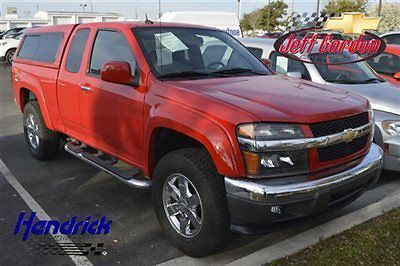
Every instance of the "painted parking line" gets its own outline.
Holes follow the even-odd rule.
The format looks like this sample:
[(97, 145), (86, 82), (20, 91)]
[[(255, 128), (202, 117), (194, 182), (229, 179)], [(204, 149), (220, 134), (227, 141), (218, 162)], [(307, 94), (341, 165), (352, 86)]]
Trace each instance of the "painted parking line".
[[(49, 216), (33, 197), (29, 193), (18, 181), (11, 172), (4, 162), (0, 158), (0, 172), (5, 178), (8, 182), (17, 192), (33, 212), (36, 212), (37, 219), (44, 220), (52, 220)], [(69, 255), (74, 264), (78, 266), (94, 266), (87, 257), (83, 256)], [(57, 234), (51, 234), (54, 239), (57, 243), (61, 243), (59, 239), (62, 239), (62, 243), (67, 243), (72, 245), (67, 248), (77, 248), (74, 244), (69, 238), (59, 233)]]

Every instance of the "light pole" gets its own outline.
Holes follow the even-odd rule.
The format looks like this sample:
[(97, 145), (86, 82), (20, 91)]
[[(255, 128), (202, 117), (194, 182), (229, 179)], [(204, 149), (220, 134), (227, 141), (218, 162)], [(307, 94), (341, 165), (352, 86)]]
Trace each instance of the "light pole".
[(83, 12), (85, 12), (85, 7), (86, 9), (87, 5), (85, 2), (84, 4), (80, 4), (80, 5), (82, 8)]
[(268, 7), (267, 14), (267, 32), (271, 31), (270, 30), (270, 0), (268, 0), (268, 5), (267, 9)]
[(239, 15), (237, 15), (239, 20), (240, 20), (241, 14), (241, 0), (237, 0), (238, 2), (238, 12), (237, 10), (238, 14)]
[(317, 17), (319, 17), (320, 11), (320, 0), (317, 0)]
[(378, 17), (382, 16), (381, 15), (382, 9), (382, 0), (379, 0), (378, 11)]
[(294, 0), (292, 0), (291, 13), (293, 16), (294, 12)]

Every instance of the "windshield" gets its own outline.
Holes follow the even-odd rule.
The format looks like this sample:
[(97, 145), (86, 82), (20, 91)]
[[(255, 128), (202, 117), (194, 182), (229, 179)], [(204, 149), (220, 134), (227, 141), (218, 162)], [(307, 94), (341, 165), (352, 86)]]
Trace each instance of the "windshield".
[(143, 52), (154, 74), (160, 79), (195, 79), (211, 77), (225, 77), (243, 75), (266, 75), (271, 74), (268, 68), (236, 40), (228, 34), (223, 31), (193, 28), (171, 27), (146, 27), (144, 28), (133, 28), (134, 33), (139, 42)]
[[(315, 65), (320, 74), (325, 81), (334, 83), (345, 84), (377, 83), (384, 81), (378, 77), (365, 62), (359, 62), (357, 63), (343, 64), (335, 65), (331, 65), (317, 64)], [(346, 51), (342, 52), (344, 53), (338, 54), (316, 53), (309, 55), (310, 60), (315, 63), (323, 63), (327, 64), (347, 62), (351, 59), (352, 60), (357, 60), (359, 56), (350, 53)]]

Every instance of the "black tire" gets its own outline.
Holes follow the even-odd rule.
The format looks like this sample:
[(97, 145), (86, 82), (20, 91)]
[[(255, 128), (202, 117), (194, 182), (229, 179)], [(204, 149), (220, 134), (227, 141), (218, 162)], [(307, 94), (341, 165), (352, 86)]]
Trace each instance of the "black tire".
[(8, 65), (12, 65), (13, 59), (16, 49), (11, 49), (8, 51), (7, 52), (5, 56), (5, 60)]
[[(46, 160), (54, 158), (57, 154), (59, 150), (59, 144), (60, 142), (58, 133), (52, 131), (47, 128), (43, 119), (40, 107), (37, 101), (31, 101), (26, 104), (24, 111), (23, 119), (24, 129), (24, 134), (27, 146), (30, 152), (33, 157), (39, 160)], [(32, 115), (35, 125), (37, 125), (37, 129), (34, 135), (38, 137), (39, 140), (37, 145), (33, 145), (29, 137), (29, 120)]]
[[(158, 163), (155, 169), (153, 182), (152, 193), (156, 214), (162, 229), (173, 243), (184, 252), (193, 257), (202, 257), (210, 255), (221, 249), (229, 242), (230, 236), (230, 220), (223, 177), (218, 174), (213, 162), (206, 150), (198, 148), (186, 148), (180, 150), (174, 151), (163, 157)], [(164, 208), (163, 191), (166, 180), (172, 175), (177, 173), (186, 177), (195, 188), (201, 198), (202, 214), (202, 224), (201, 228), (195, 236), (188, 238), (179, 234), (170, 222), (168, 217)]]

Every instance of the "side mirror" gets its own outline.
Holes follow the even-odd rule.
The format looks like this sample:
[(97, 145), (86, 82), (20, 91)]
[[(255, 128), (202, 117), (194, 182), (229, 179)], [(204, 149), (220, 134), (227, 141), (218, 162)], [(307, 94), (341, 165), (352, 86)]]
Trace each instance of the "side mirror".
[(116, 61), (111, 61), (104, 64), (101, 71), (101, 79), (105, 81), (114, 83), (118, 84), (129, 85), (136, 87), (140, 85), (140, 79), (138, 75), (132, 76), (131, 71), (131, 67), (129, 63), (128, 62)]
[(271, 67), (271, 61), (270, 60), (266, 58), (262, 58), (261, 60), (264, 64), (265, 65), (268, 67)]
[(394, 79), (399, 80), (400, 80), (400, 72), (398, 72), (394, 74), (393, 77)]
[(301, 79), (302, 77), (302, 73), (298, 72), (287, 72), (286, 75), (288, 77)]

